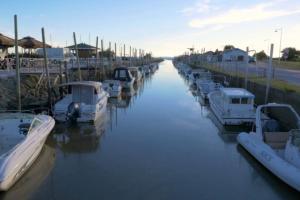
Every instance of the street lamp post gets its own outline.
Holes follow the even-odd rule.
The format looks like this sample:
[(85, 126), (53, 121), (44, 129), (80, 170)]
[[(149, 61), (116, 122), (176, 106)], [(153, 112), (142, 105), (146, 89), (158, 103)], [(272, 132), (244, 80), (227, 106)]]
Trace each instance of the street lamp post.
[(279, 28), (274, 30), (276, 31), (274, 32), (279, 32), (280, 30), (280, 37), (279, 50), (279, 64), (281, 60), (281, 48), (282, 40), (283, 28)]

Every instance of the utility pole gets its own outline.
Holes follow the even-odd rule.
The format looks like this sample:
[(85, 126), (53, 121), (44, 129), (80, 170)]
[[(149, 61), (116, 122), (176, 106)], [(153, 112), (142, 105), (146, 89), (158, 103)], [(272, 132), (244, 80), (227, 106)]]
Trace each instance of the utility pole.
[(280, 35), (279, 50), (279, 65), (281, 61), (281, 50), (282, 40), (283, 28), (279, 28), (274, 30), (276, 31), (274, 32), (279, 32), (280, 30)]

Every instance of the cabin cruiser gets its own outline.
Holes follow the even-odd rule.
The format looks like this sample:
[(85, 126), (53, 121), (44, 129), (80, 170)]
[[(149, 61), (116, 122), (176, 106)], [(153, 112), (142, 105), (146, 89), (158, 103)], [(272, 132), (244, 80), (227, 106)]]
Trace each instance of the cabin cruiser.
[(201, 69), (195, 69), (197, 70), (193, 70), (188, 74), (188, 78), (191, 83), (192, 84), (196, 84), (196, 81), (199, 79), (203, 79), (208, 80), (206, 79), (211, 79), (211, 73), (205, 70)]
[(109, 94), (109, 97), (119, 97), (121, 94), (122, 89), (120, 81), (116, 80), (105, 80), (102, 85), (103, 89)]
[(141, 81), (142, 77), (142, 76), (141, 72), (140, 72), (138, 67), (130, 67), (128, 68), (130, 72), (135, 79), (135, 81), (136, 83), (140, 81)]
[(115, 69), (113, 73), (113, 79), (116, 80), (120, 81), (123, 88), (131, 88), (133, 86), (135, 79), (130, 72), (128, 68), (123, 67), (119, 67)]
[(224, 125), (240, 125), (249, 123), (253, 123), (255, 120), (255, 113), (254, 100), (255, 96), (247, 90), (240, 88), (221, 88), (217, 91), (215, 91), (208, 94), (209, 103), (212, 110), (220, 122)]
[(295, 189), (300, 191), (300, 120), (299, 116), (296, 112), (290, 105), (271, 103), (270, 104), (262, 105), (257, 108), (256, 117), (255, 130), (249, 133), (240, 133), (237, 138), (238, 142), (254, 157), (269, 170), (280, 179)]
[(0, 160), (0, 190), (5, 191), (9, 189), (28, 169), (33, 163), (36, 159), (40, 153), (45, 142), (48, 136), (52, 130), (55, 124), (54, 118), (46, 115), (37, 115), (22, 113), (0, 113), (0, 149), (1, 153)]
[(199, 79), (195, 81), (197, 82), (196, 83), (198, 91), (199, 92), (201, 97), (205, 100), (209, 99), (208, 98), (208, 94), (211, 92), (218, 91), (222, 88), (223, 88), (222, 84), (214, 82), (213, 80), (207, 79)]
[(105, 111), (109, 94), (102, 88), (102, 84), (100, 82), (90, 81), (81, 81), (77, 82), (72, 82), (60, 85), (61, 87), (65, 86), (69, 87), (69, 93), (61, 100), (56, 103), (54, 109), (54, 118), (58, 121), (63, 122), (67, 121), (88, 122), (93, 122)]

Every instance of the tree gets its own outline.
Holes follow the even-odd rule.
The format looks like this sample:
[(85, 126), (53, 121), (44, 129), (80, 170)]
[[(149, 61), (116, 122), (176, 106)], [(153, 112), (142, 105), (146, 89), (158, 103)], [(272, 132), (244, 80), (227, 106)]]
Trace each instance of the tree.
[(224, 52), (226, 50), (230, 50), (236, 48), (232, 45), (225, 45), (224, 48)]
[(257, 60), (264, 60), (268, 58), (268, 57), (264, 51), (261, 51), (259, 52), (255, 54), (254, 53), (254, 58), (255, 56)]
[(283, 53), (282, 58), (289, 61), (295, 60), (299, 55), (300, 57), (299, 53), (300, 52), (295, 49), (297, 48), (289, 47), (287, 48), (286, 48), (281, 52)]

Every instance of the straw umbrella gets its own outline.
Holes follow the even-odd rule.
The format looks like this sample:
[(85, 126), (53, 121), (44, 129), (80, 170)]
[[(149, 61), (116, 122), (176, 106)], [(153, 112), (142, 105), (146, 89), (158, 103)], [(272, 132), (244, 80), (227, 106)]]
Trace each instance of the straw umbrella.
[(0, 49), (2, 49), (4, 53), (4, 56), (8, 54), (8, 48), (13, 47), (14, 45), (14, 41), (13, 39), (6, 36), (0, 33)]
[(14, 45), (14, 41), (13, 39), (6, 36), (0, 33), (0, 48), (2, 47), (6, 48), (15, 46)]
[[(32, 49), (43, 48), (43, 43), (40, 41), (39, 41), (32, 37), (28, 36), (26, 37), (25, 37), (19, 40), (19, 46), (20, 46), (25, 49), (29, 49), (30, 51), (30, 53)], [(47, 44), (46, 43), (46, 48), (51, 48), (51, 46)]]

